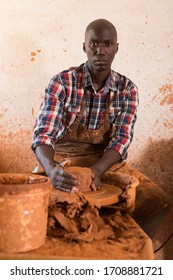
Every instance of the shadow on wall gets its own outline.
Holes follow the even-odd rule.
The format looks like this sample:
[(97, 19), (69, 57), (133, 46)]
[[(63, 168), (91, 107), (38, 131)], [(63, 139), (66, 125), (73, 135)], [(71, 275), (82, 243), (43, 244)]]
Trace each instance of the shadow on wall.
[(148, 146), (141, 157), (137, 165), (133, 164), (134, 168), (135, 167), (164, 189), (167, 193), (173, 194), (173, 138), (169, 140), (162, 140), (157, 142), (150, 138), (149, 138), (148, 142)]

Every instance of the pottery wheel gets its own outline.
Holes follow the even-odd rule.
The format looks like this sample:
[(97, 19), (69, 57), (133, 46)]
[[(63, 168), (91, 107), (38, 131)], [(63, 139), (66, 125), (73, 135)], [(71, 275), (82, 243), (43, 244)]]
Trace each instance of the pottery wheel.
[[(119, 202), (119, 196), (122, 192), (122, 189), (120, 188), (109, 184), (101, 183), (101, 186), (99, 190), (95, 191), (84, 192), (83, 194), (85, 195), (86, 199), (87, 199), (92, 202), (101, 205), (99, 206), (104, 206), (114, 204)], [(62, 201), (66, 199), (70, 194), (66, 192), (63, 192), (58, 190), (54, 190), (51, 192), (51, 196), (57, 196), (61, 200), (62, 198)]]

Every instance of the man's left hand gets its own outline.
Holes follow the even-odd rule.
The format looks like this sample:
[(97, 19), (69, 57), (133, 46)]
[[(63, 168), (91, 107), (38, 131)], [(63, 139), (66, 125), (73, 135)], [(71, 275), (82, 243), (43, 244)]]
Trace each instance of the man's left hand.
[(92, 174), (92, 180), (93, 180), (91, 185), (91, 189), (94, 191), (97, 191), (100, 187), (102, 174), (95, 168), (91, 168)]

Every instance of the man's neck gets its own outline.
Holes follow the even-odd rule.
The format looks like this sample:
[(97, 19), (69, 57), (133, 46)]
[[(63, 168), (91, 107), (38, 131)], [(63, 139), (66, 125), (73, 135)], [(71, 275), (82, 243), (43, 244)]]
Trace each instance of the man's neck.
[(108, 72), (106, 72), (102, 71), (104, 72), (91, 73), (92, 82), (94, 87), (94, 88), (97, 92), (101, 90), (104, 86), (108, 76), (109, 76), (110, 71)]

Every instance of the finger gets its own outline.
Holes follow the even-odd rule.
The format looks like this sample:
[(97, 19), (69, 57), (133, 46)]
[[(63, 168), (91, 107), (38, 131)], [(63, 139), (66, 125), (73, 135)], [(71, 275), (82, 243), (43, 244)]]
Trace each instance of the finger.
[(71, 165), (71, 161), (68, 159), (66, 160), (62, 161), (64, 162), (59, 163), (59, 164), (62, 168), (67, 167)]
[(72, 174), (65, 171), (64, 170), (62, 167), (58, 166), (57, 166), (52, 175), (52, 182), (54, 186), (59, 186), (65, 188), (71, 189), (72, 187), (79, 186), (79, 182), (76, 180), (76, 176)]
[(79, 182), (77, 180), (66, 178), (62, 176), (58, 175), (59, 176), (55, 176), (52, 181), (54, 186), (59, 185), (63, 187), (67, 187), (68, 186), (70, 188), (77, 186), (79, 186)]
[(94, 181), (95, 175), (92, 171), (91, 173), (91, 177)]
[(80, 186), (78, 185), (80, 184), (79, 181), (73, 179), (69, 179), (64, 177), (63, 182), (63, 186), (66, 185), (70, 187)]
[(67, 172), (61, 167), (57, 167), (55, 173), (52, 175), (55, 177), (60, 177), (60, 176), (65, 178), (74, 179), (74, 180), (78, 178), (73, 174)]
[(55, 188), (61, 191), (70, 192), (73, 190), (73, 191), (79, 189), (75, 186), (74, 188), (74, 186), (70, 186), (66, 184), (59, 182), (59, 183), (55, 185)]
[(72, 189), (61, 187), (63, 186), (57, 185), (56, 184), (55, 188), (60, 191), (66, 192), (70, 192), (71, 190)]
[(63, 171), (63, 176), (66, 178), (72, 179), (76, 180), (78, 178), (73, 174), (69, 173), (64, 170)]
[(71, 191), (73, 188), (77, 189), (78, 188), (77, 185), (71, 185), (64, 183), (63, 182), (62, 187), (67, 189)]
[(92, 183), (91, 186), (91, 190), (96, 191), (97, 189), (95, 183)]

